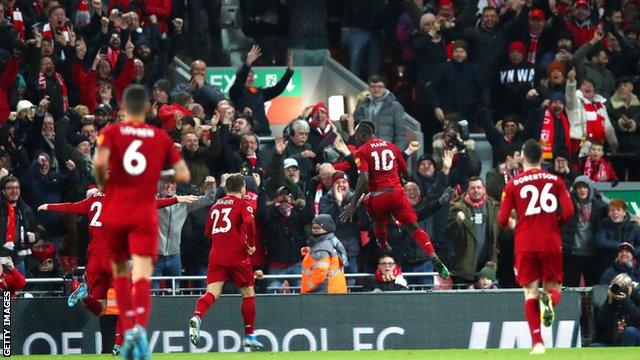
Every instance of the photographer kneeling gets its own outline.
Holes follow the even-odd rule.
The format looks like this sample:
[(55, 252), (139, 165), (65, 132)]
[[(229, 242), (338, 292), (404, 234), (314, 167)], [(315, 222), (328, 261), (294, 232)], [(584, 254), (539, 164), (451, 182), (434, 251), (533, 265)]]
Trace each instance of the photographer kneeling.
[(640, 290), (627, 274), (621, 273), (612, 280), (607, 296), (607, 300), (603, 304), (598, 311), (596, 317), (596, 341), (605, 345), (626, 346), (636, 346), (640, 345)]

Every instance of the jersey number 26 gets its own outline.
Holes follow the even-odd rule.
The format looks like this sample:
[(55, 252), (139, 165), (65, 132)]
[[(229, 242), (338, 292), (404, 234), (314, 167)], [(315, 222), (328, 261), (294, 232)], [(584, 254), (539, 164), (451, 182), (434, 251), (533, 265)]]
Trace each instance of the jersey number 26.
[(540, 193), (538, 188), (533, 185), (526, 185), (522, 187), (519, 194), (522, 199), (527, 199), (529, 193), (531, 196), (527, 208), (525, 212), (525, 216), (540, 214), (542, 212), (549, 213), (553, 213), (556, 211), (558, 203), (556, 196), (549, 192), (554, 184), (551, 183), (546, 183)]

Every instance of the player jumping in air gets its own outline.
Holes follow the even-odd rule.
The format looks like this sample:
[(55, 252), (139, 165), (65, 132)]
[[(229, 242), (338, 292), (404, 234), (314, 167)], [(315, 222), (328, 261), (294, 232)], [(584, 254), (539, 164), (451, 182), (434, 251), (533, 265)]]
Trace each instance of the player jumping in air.
[(255, 251), (254, 237), (255, 231), (255, 223), (253, 209), (250, 202), (246, 200), (246, 184), (242, 174), (232, 174), (227, 179), (225, 184), (226, 196), (218, 201), (212, 206), (205, 230), (206, 235), (210, 237), (212, 245), (210, 250), (207, 274), (207, 292), (197, 300), (193, 316), (189, 322), (189, 339), (194, 345), (198, 345), (200, 326), (203, 318), (207, 311), (221, 295), (225, 281), (232, 280), (235, 286), (240, 289), (242, 296), (241, 312), (244, 322), (245, 335), (242, 346), (257, 350), (264, 348), (253, 334), (256, 314), (256, 307), (254, 287), (254, 274), (249, 258)]
[[(541, 323), (548, 327), (554, 322), (554, 307), (560, 302), (563, 271), (562, 242), (560, 232), (560, 225), (571, 217), (574, 210), (572, 201), (562, 179), (541, 170), (542, 149), (538, 142), (530, 139), (524, 143), (522, 150), (524, 171), (506, 183), (498, 215), (498, 221), (502, 227), (515, 228), (515, 260), (514, 269), (517, 282), (523, 287), (525, 296), (524, 312), (530, 329), (533, 347), (531, 354), (545, 354), (545, 348), (541, 333)], [(541, 279), (544, 292), (539, 293), (538, 286)], [(517, 221), (511, 216), (514, 209), (517, 216)]]
[[(161, 175), (176, 182), (187, 183), (190, 179), (190, 174), (185, 162), (180, 156), (166, 132), (145, 124), (145, 114), (148, 107), (146, 89), (140, 85), (130, 85), (125, 91), (123, 97), (126, 114), (124, 122), (109, 125), (102, 130), (97, 140), (98, 147), (93, 162), (99, 188), (109, 195), (104, 201), (103, 218), (104, 230), (110, 246), (114, 275), (114, 287), (119, 310), (119, 320), (125, 332), (122, 354), (127, 359), (150, 359), (146, 329), (151, 309), (150, 280), (154, 266), (154, 260), (157, 255), (158, 223), (155, 198), (158, 181)], [(173, 166), (170, 170), (162, 171), (166, 164)], [(129, 269), (129, 256), (132, 260), (132, 270)], [(132, 294), (132, 281), (135, 289)]]
[(357, 142), (362, 143), (355, 156), (355, 160), (359, 173), (353, 199), (340, 216), (342, 221), (347, 221), (351, 219), (367, 186), (369, 192), (364, 201), (367, 212), (374, 223), (374, 232), (379, 245), (384, 250), (389, 249), (387, 230), (387, 226), (392, 217), (397, 220), (420, 246), (433, 263), (436, 270), (441, 277), (445, 279), (449, 277), (449, 271), (437, 255), (427, 233), (418, 226), (416, 213), (407, 198), (400, 181), (399, 172), (406, 180), (408, 176), (408, 169), (399, 149), (394, 144), (374, 136), (375, 126), (371, 121), (361, 121), (356, 128), (354, 136)]

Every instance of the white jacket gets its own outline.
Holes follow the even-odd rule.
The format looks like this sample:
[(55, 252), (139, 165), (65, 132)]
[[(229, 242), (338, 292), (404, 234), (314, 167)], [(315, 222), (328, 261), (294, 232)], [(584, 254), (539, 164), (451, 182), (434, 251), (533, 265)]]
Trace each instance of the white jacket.
[[(581, 140), (585, 138), (586, 130), (586, 117), (584, 113), (584, 103), (587, 101), (581, 91), (576, 89), (577, 85), (576, 80), (567, 80), (566, 84), (565, 93), (567, 102), (565, 108), (570, 126), (570, 139)], [(612, 149), (616, 149), (618, 147), (618, 143), (615, 131), (606, 111), (604, 111), (603, 115), (605, 119), (605, 135), (608, 142)], [(597, 93), (592, 101), (595, 102), (605, 103), (606, 99)], [(585, 144), (587, 148), (588, 150), (588, 145)]]

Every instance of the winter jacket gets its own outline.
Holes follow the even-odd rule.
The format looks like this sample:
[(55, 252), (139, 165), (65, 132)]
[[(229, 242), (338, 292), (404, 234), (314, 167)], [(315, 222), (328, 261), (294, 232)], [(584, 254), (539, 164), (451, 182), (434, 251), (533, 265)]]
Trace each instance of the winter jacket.
[[(585, 99), (581, 91), (576, 89), (577, 82), (568, 80), (566, 83), (566, 87), (565, 94), (567, 102), (565, 108), (570, 125), (570, 139), (581, 140), (586, 137), (586, 117), (584, 107)], [(611, 147), (617, 148), (618, 142), (614, 129), (609, 118), (605, 112), (605, 129), (606, 139)], [(596, 94), (592, 102), (604, 102), (607, 100), (601, 96)]]
[(280, 79), (274, 86), (265, 88), (255, 88), (254, 92), (245, 87), (246, 80), (251, 68), (244, 63), (236, 74), (235, 80), (229, 91), (229, 96), (234, 103), (237, 110), (242, 112), (245, 107), (251, 109), (254, 122), (252, 131), (259, 135), (270, 135), (271, 131), (264, 107), (264, 103), (273, 99), (280, 95), (286, 88), (293, 75), (294, 71), (288, 69)]
[(563, 249), (565, 256), (595, 256), (595, 234), (598, 231), (607, 215), (607, 206), (600, 196), (594, 186), (594, 182), (585, 176), (579, 176), (574, 180), (573, 185), (574, 190), (577, 183), (585, 183), (589, 188), (589, 196), (586, 202), (591, 204), (591, 213), (588, 221), (589, 225), (589, 230), (593, 237), (589, 243), (582, 243), (581, 237), (577, 236), (577, 230), (582, 206), (579, 201), (575, 192), (572, 193), (572, 198), (575, 210), (571, 218), (561, 226), (561, 232), (563, 243)]
[[(213, 114), (219, 101), (226, 99), (219, 87), (205, 83), (202, 88), (190, 89), (190, 82), (185, 83), (181, 83), (177, 85), (172, 89), (171, 96), (173, 97), (180, 92), (185, 91), (192, 95), (193, 102), (202, 105), (205, 111), (206, 117), (208, 120)], [(236, 108), (239, 109), (238, 104), (236, 102)]]
[(619, 245), (624, 242), (630, 243), (635, 248), (640, 248), (640, 227), (631, 221), (629, 213), (627, 214), (624, 220), (620, 223), (615, 223), (608, 218), (605, 218), (595, 235), (595, 244), (599, 255), (600, 264), (604, 264), (603, 268), (609, 265), (616, 256), (617, 254)]
[(451, 61), (440, 64), (437, 69), (433, 79), (433, 83), (435, 98), (435, 107), (443, 110), (445, 114), (456, 112), (467, 118), (474, 116), (477, 108), (486, 106), (488, 102), (488, 91), (479, 67), (474, 63), (465, 60), (464, 62)]
[(619, 344), (620, 336), (617, 330), (618, 326), (618, 321), (624, 319), (627, 326), (633, 326), (640, 329), (640, 300), (637, 285), (633, 291), (631, 296), (621, 300), (614, 300), (611, 305), (606, 299), (601, 306), (597, 307), (596, 314), (596, 335), (594, 341), (610, 345)]
[(360, 252), (360, 232), (357, 226), (355, 226), (357, 219), (350, 221), (344, 222), (340, 220), (339, 216), (347, 205), (349, 204), (353, 195), (353, 190), (348, 190), (350, 191), (339, 206), (333, 194), (333, 191), (330, 191), (320, 198), (319, 211), (320, 214), (328, 214), (333, 218), (336, 228), (334, 235), (338, 238), (345, 248), (348, 257), (356, 257)]
[[(451, 267), (452, 275), (458, 277), (468, 280), (472, 282), (475, 278), (477, 271), (485, 264), (478, 264), (476, 256), (476, 246), (477, 242), (474, 227), (472, 223), (472, 217), (471, 210), (462, 197), (450, 204), (446, 233), (447, 238), (454, 242), (454, 261)], [(487, 208), (486, 226), (487, 232), (486, 239), (489, 243), (489, 260), (497, 264), (497, 249), (498, 237), (502, 231), (497, 221), (497, 216), (499, 204), (491, 198), (487, 198), (486, 202)], [(457, 213), (461, 210), (465, 215), (465, 220), (460, 224), (456, 221)]]
[[(162, 256), (167, 256), (176, 254), (180, 252), (180, 245), (182, 228), (186, 220), (189, 213), (195, 210), (211, 205), (215, 200), (216, 189), (214, 185), (209, 185), (205, 194), (199, 197), (195, 202), (190, 204), (184, 203), (178, 203), (164, 208), (158, 209), (158, 226), (159, 230), (158, 245), (158, 254)], [(159, 188), (164, 184), (161, 181)]]
[(636, 282), (640, 282), (640, 268), (636, 259), (633, 260), (629, 263), (621, 263), (616, 259), (604, 272), (599, 280), (599, 284), (604, 285), (610, 285), (615, 276), (624, 273), (631, 277), (632, 281)]
[[(622, 153), (633, 153), (640, 156), (640, 132), (638, 128), (638, 122), (640, 119), (640, 102), (635, 94), (630, 94), (630, 101), (628, 105), (620, 99), (616, 92), (606, 104), (608, 115), (615, 131), (616, 136), (619, 142), (619, 146), (618, 151)], [(630, 120), (629, 123), (625, 123), (620, 119), (624, 115)]]
[(523, 60), (520, 64), (516, 65), (509, 63), (498, 68), (494, 81), (490, 82), (493, 84), (492, 99), (493, 108), (495, 111), (494, 118), (501, 119), (507, 115), (515, 115), (519, 117), (523, 117), (527, 111), (525, 98), (529, 90), (534, 87), (534, 81), (536, 74), (536, 69), (535, 65)]
[(311, 218), (304, 207), (296, 206), (292, 209), (290, 217), (285, 217), (275, 205), (268, 205), (261, 203), (258, 207), (258, 221), (263, 232), (267, 252), (268, 262), (271, 263), (275, 262), (289, 264), (295, 264), (301, 261), (302, 257), (300, 253), (300, 249), (305, 246), (308, 236), (305, 227), (311, 222)]
[[(13, 251), (3, 247), (0, 248), (0, 256), (11, 256), (16, 264), (20, 259), (17, 255), (18, 251), (30, 249), (30, 244), (27, 237), (27, 232), (36, 232), (36, 222), (35, 217), (31, 209), (24, 200), (18, 199), (15, 210), (16, 226), (16, 237), (14, 243), (15, 245)], [(2, 239), (2, 245), (5, 244), (7, 236), (7, 226), (8, 216), (7, 203), (3, 196), (0, 196), (0, 239)]]
[(211, 147), (204, 147), (200, 146), (196, 152), (192, 153), (183, 148), (182, 155), (189, 169), (191, 176), (191, 182), (189, 182), (197, 187), (203, 184), (205, 177), (211, 175), (211, 167), (215, 167), (214, 160), (216, 155)]
[(182, 263), (187, 269), (190, 264), (197, 264), (204, 265), (208, 264), (208, 256), (210, 252), (211, 244), (211, 239), (205, 233), (205, 228), (210, 209), (206, 207), (202, 207), (188, 213), (187, 218), (182, 228), (182, 239), (180, 243), (180, 251), (182, 259)]
[(412, 38), (412, 48), (414, 53), (417, 66), (416, 81), (416, 93), (420, 95), (416, 97), (416, 102), (433, 107), (435, 99), (433, 84), (434, 75), (438, 66), (447, 60), (445, 46), (445, 42), (444, 38), (437, 42), (433, 42), (431, 37), (422, 31), (417, 31)]
[(314, 293), (326, 293), (330, 294), (343, 293), (347, 293), (346, 279), (344, 273), (344, 264), (339, 253), (342, 249), (336, 248), (336, 245), (341, 243), (335, 239), (334, 233), (329, 233), (318, 236), (315, 236), (309, 239), (310, 248), (302, 262), (302, 273), (301, 294)]
[(404, 116), (404, 108), (396, 99), (394, 95), (388, 90), (380, 99), (374, 100), (368, 94), (363, 101), (357, 104), (354, 114), (355, 121), (368, 120), (375, 122), (377, 136), (393, 143), (401, 149), (406, 148), (406, 126)]
[(478, 118), (480, 125), (484, 128), (487, 141), (491, 144), (493, 164), (494, 167), (498, 165), (509, 153), (516, 149), (521, 149), (524, 142), (527, 138), (526, 134), (523, 131), (523, 127), (520, 125), (513, 138), (508, 142), (501, 129), (502, 120), (500, 120), (494, 125), (493, 120), (487, 111), (480, 111)]

